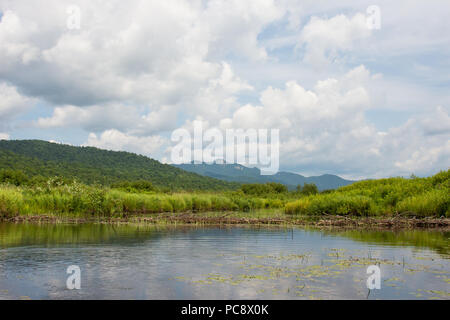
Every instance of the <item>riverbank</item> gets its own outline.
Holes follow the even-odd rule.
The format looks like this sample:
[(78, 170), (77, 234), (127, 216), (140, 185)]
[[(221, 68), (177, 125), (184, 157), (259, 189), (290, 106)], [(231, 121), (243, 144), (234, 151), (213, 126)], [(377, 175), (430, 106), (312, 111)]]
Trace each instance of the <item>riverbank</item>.
[(135, 215), (124, 217), (101, 217), (83, 216), (75, 217), (56, 215), (24, 215), (0, 220), (0, 222), (19, 223), (46, 223), (79, 224), (92, 223), (115, 224), (131, 224), (136, 223), (143, 224), (166, 225), (257, 225), (292, 226), (307, 226), (323, 228), (331, 227), (346, 228), (399, 229), (431, 229), (450, 230), (450, 218), (440, 218), (411, 218), (399, 216), (385, 217), (361, 217), (327, 216), (314, 217), (308, 216), (295, 216), (287, 215), (282, 212), (272, 211), (260, 211), (252, 214), (241, 212), (214, 212), (194, 213), (190, 212), (184, 213), (166, 213), (146, 215)]
[(348, 226), (369, 225), (388, 227), (403, 226), (410, 227), (447, 226), (450, 218), (450, 170), (441, 172), (430, 178), (396, 178), (362, 181), (340, 189), (308, 194), (303, 190), (291, 192), (281, 185), (243, 185), (241, 189), (233, 192), (172, 192), (164, 193), (143, 188), (125, 188), (121, 185), (113, 187), (84, 185), (76, 182), (66, 183), (57, 179), (49, 180), (46, 185), (18, 186), (8, 184), (0, 185), (0, 221), (43, 221), (47, 220), (84, 221), (126, 221), (133, 219), (151, 223), (222, 224), (276, 224)]

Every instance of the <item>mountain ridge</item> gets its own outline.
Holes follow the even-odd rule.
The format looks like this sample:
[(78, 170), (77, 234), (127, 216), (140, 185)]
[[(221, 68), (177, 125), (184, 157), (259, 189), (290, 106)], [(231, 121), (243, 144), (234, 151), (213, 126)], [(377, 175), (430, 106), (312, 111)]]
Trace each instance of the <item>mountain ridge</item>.
[(238, 189), (238, 184), (203, 176), (171, 166), (145, 156), (123, 151), (114, 151), (99, 149), (94, 147), (74, 146), (38, 140), (0, 140), (0, 169), (22, 170), (29, 177), (38, 176), (47, 177), (59, 176), (71, 179), (75, 178), (82, 182), (90, 184), (97, 183), (107, 185), (121, 181), (146, 180), (152, 182), (155, 186), (166, 187), (173, 189), (196, 190), (223, 190)]
[(191, 163), (187, 164), (173, 165), (176, 167), (188, 171), (226, 181), (233, 181), (243, 183), (262, 183), (273, 182), (282, 183), (292, 190), (298, 185), (303, 185), (306, 183), (314, 183), (318, 188), (321, 191), (329, 189), (334, 189), (354, 183), (355, 181), (344, 179), (336, 175), (328, 174), (317, 176), (306, 177), (300, 174), (289, 172), (281, 171), (274, 175), (270, 176), (262, 176), (258, 168), (251, 168), (238, 164), (216, 163), (211, 164), (201, 163)]

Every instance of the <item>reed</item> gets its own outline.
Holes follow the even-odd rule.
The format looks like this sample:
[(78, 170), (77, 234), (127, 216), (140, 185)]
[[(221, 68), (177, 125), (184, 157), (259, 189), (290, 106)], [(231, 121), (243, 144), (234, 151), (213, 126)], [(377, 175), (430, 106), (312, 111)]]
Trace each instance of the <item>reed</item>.
[(278, 195), (270, 194), (266, 196), (249, 194), (240, 192), (206, 193), (164, 193), (146, 192), (140, 193), (119, 189), (112, 189), (99, 186), (89, 186), (75, 182), (68, 184), (60, 183), (55, 180), (49, 181), (46, 185), (32, 186), (0, 185), (0, 217), (4, 219), (22, 215), (52, 215), (75, 216), (121, 217), (140, 214), (192, 212), (215, 212), (234, 211), (245, 212), (250, 218), (256, 210), (283, 209), (286, 214), (312, 216), (328, 215), (351, 216), (390, 216), (394, 214), (411, 215), (422, 217), (450, 217), (450, 171), (446, 171), (429, 178), (414, 178), (410, 179), (398, 178), (364, 181), (326, 193), (309, 195), (295, 193)]
[(123, 216), (134, 214), (173, 212), (196, 212), (219, 211), (248, 211), (266, 208), (281, 208), (284, 204), (279, 200), (268, 200), (254, 197), (242, 198), (230, 196), (225, 194), (205, 193), (178, 193), (173, 194), (155, 193), (131, 193), (126, 191), (81, 185), (81, 184), (52, 187), (44, 189), (40, 188), (28, 188), (4, 185), (0, 187), (0, 216), (8, 218), (20, 215), (58, 214), (67, 215), (88, 215), (105, 217)]
[(450, 217), (450, 170), (441, 172), (430, 178), (395, 178), (365, 181), (359, 182), (327, 193), (303, 197), (297, 200), (289, 202), (285, 205), (285, 214), (314, 215), (339, 215), (368, 216), (381, 215), (388, 216), (396, 214), (423, 217)]

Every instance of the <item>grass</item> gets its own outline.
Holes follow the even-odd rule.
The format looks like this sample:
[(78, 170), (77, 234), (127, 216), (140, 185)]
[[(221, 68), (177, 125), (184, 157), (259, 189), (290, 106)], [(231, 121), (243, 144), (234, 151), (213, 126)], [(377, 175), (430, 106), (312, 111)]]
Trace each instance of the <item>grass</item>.
[(323, 195), (319, 195), (311, 196), (292, 202), (287, 203), (285, 207), (285, 212), (288, 214), (315, 215), (321, 215), (325, 214), (330, 215), (341, 215), (364, 216), (372, 215), (375, 211), (373, 209), (373, 204), (370, 198), (363, 196), (351, 196), (343, 194), (327, 194)]
[(203, 193), (180, 193), (168, 194), (156, 193), (152, 194), (144, 193), (132, 193), (124, 191), (106, 188), (88, 186), (76, 183), (72, 184), (45, 188), (29, 188), (6, 185), (0, 186), (0, 217), (9, 218), (20, 215), (58, 214), (75, 216), (80, 215), (91, 215), (105, 217), (120, 217), (132, 214), (141, 214), (173, 212), (241, 211), (246, 212), (261, 209), (280, 208), (284, 206), (284, 202), (278, 199), (268, 199), (252, 197), (239, 197), (233, 194)]
[(450, 217), (450, 169), (429, 178), (395, 178), (365, 181), (359, 182), (339, 189), (329, 193), (303, 197), (297, 200), (286, 203), (285, 210), (286, 214), (318, 215), (339, 215), (362, 216), (389, 216), (398, 214), (422, 217)]
[(89, 186), (75, 182), (69, 184), (57, 183), (53, 179), (43, 186), (26, 186), (0, 185), (0, 217), (6, 219), (18, 216), (55, 215), (75, 217), (123, 217), (142, 214), (191, 212), (195, 213), (210, 212), (239, 212), (246, 217), (255, 217), (258, 211), (272, 209), (288, 215), (315, 216), (332, 215), (361, 217), (401, 215), (423, 217), (450, 217), (450, 170), (428, 178), (398, 178), (364, 181), (326, 193), (311, 195), (303, 195), (296, 193), (284, 193), (279, 196), (246, 194), (242, 192), (203, 193), (165, 193), (149, 192), (139, 193), (97, 186)]

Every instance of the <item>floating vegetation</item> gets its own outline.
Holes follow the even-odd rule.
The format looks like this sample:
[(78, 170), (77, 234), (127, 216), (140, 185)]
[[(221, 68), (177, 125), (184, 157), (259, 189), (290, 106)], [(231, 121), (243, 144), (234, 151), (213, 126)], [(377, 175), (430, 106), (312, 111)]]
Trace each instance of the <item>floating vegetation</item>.
[(432, 290), (418, 289), (416, 295), (420, 295), (420, 297), (423, 297), (424, 295), (428, 295), (427, 299), (449, 299), (450, 297), (450, 292), (447, 292), (439, 290)]
[(445, 283), (450, 284), (450, 277), (449, 277), (445, 275), (441, 275), (443, 276), (438, 275), (437, 278), (439, 278), (443, 280), (443, 282), (447, 282)]
[[(351, 278), (352, 285), (346, 282), (346, 286), (356, 286), (362, 298), (372, 298), (365, 287), (366, 278), (366, 267), (372, 265), (378, 265), (388, 274), (393, 274), (383, 279), (382, 285), (385, 291), (391, 289), (396, 291), (393, 295), (407, 288), (410, 277), (419, 272), (430, 274), (435, 273), (442, 283), (446, 284), (450, 282), (447, 271), (437, 269), (441, 265), (426, 265), (375, 257), (370, 254), (366, 256), (358, 256), (359, 251), (350, 251), (338, 248), (324, 249), (322, 264), (315, 264), (317, 253), (273, 254), (242, 256), (242, 259), (231, 259), (235, 254), (226, 255), (222, 253), (221, 258), (230, 263), (223, 263), (229, 270), (231, 262), (233, 273), (224, 275), (219, 273), (208, 274), (198, 279), (183, 279), (183, 281), (198, 285), (208, 284), (210, 285), (217, 284), (237, 286), (245, 286), (246, 290), (253, 290), (257, 295), (269, 296), (286, 295), (300, 299), (322, 299), (333, 293), (340, 285)], [(408, 293), (420, 299), (448, 299), (450, 294), (443, 290), (431, 289), (423, 289)], [(427, 258), (417, 260), (431, 263), (436, 258), (425, 257)], [(376, 299), (376, 291), (371, 294)]]

